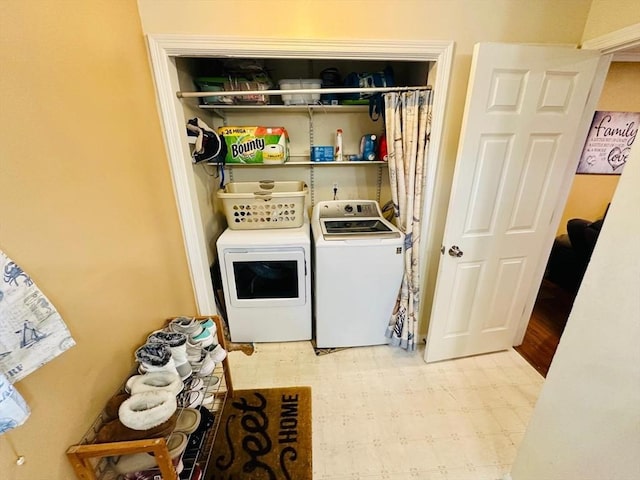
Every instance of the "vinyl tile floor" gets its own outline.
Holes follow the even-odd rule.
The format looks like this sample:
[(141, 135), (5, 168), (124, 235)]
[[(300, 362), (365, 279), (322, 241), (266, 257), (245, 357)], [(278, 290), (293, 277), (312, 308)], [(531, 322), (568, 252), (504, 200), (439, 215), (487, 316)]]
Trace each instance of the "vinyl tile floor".
[(544, 380), (515, 350), (428, 364), (423, 361), (424, 347), (413, 353), (385, 346), (351, 348), (317, 357), (310, 342), (256, 344), (254, 354), (248, 357), (241, 352), (230, 352), (229, 359), (235, 389), (306, 385), (312, 386), (313, 480), (371, 480), (378, 479), (401, 480), (416, 478), (428, 480), (498, 480), (509, 472)]

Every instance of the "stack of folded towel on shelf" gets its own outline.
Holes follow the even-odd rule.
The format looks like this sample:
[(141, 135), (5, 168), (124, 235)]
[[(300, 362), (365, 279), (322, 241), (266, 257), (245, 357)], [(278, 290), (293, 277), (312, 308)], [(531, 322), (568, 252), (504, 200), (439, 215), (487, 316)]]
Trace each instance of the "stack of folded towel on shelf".
[[(166, 437), (168, 450), (178, 473), (183, 469), (181, 458), (189, 442), (189, 434), (200, 439), (213, 424), (213, 414), (209, 411), (214, 409), (215, 395), (220, 378), (212, 375), (216, 366), (226, 358), (227, 353), (218, 342), (215, 322), (210, 319), (203, 320), (190, 317), (179, 317), (170, 321), (165, 329), (153, 332), (148, 337), (146, 343), (135, 350), (135, 357), (138, 363), (138, 374), (129, 377), (122, 390), (109, 400), (103, 412), (101, 428), (97, 432), (95, 443), (103, 443)], [(135, 454), (109, 457), (109, 466), (128, 480), (152, 479), (158, 472), (158, 466), (154, 456), (148, 452)]]

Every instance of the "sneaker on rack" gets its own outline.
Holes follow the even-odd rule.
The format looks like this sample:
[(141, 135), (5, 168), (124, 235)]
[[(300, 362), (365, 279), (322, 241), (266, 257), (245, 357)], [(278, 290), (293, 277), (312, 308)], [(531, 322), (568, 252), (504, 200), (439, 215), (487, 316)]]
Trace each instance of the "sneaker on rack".
[(211, 358), (217, 363), (221, 363), (227, 356), (227, 352), (222, 346), (218, 344), (218, 345), (214, 346), (214, 348), (209, 349), (205, 349), (208, 353)]
[(213, 393), (210, 393), (202, 390), (196, 391), (185, 391), (178, 395), (177, 399), (177, 403), (179, 407), (186, 408), (196, 408), (200, 407), (204, 403), (210, 403), (214, 397)]
[(139, 364), (139, 372), (143, 373), (161, 371), (167, 371), (175, 374), (179, 376), (175, 363), (172, 357), (171, 349), (167, 344), (161, 343), (147, 343), (139, 347), (135, 352), (135, 357)]
[(203, 328), (199, 321), (193, 317), (186, 317), (178, 317), (171, 320), (168, 326), (168, 330), (174, 332), (179, 332), (183, 333), (188, 336), (197, 335), (201, 332)]
[(204, 352), (201, 344), (193, 342), (189, 337), (186, 344), (186, 352), (188, 361), (193, 368), (199, 366), (205, 358), (206, 352)]
[(202, 390), (206, 387), (205, 383), (203, 379), (193, 376), (187, 380), (184, 384), (184, 390), (187, 391), (195, 391)]
[(192, 371), (191, 365), (189, 364), (187, 354), (187, 335), (180, 332), (172, 332), (158, 331), (152, 333), (147, 339), (147, 343), (164, 343), (170, 346), (173, 360), (182, 380), (186, 379), (191, 375)]
[(203, 377), (207, 377), (211, 375), (215, 369), (216, 363), (209, 353), (206, 348), (203, 350), (205, 355), (204, 358), (199, 366), (195, 371), (197, 376), (202, 378)]
[(190, 336), (192, 343), (198, 344), (204, 347), (214, 344), (213, 336), (209, 330), (204, 327), (199, 334)]
[(213, 344), (216, 345), (220, 342), (218, 342), (217, 333), (217, 328), (215, 323), (211, 318), (207, 318), (207, 319), (201, 321), (201, 326), (202, 324), (203, 328), (209, 331), (212, 337)]

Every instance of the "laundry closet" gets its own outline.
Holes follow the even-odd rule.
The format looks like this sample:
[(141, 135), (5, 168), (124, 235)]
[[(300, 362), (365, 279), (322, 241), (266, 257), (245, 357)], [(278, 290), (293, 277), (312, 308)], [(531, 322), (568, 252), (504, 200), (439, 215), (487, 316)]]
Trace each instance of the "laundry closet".
[[(378, 73), (385, 70), (393, 74), (393, 87), (436, 88), (435, 60), (443, 50), (450, 59), (451, 43), (441, 41), (430, 53), (416, 45), (406, 51), (389, 51), (375, 45), (367, 47), (344, 43), (339, 51), (314, 52), (300, 43), (297, 51), (295, 41), (281, 49), (264, 51), (264, 45), (248, 48), (244, 45), (238, 48), (247, 50), (247, 54), (239, 56), (235, 46), (210, 44), (193, 55), (178, 55), (154, 50), (159, 45), (150, 40), (151, 53), (169, 150), (176, 193), (199, 311), (213, 311), (216, 307), (210, 269), (218, 259), (216, 243), (228, 224), (218, 193), (222, 182), (258, 182), (264, 180), (302, 182), (306, 185), (305, 216), (310, 219), (314, 205), (325, 200), (373, 200), (384, 206), (391, 198), (387, 162), (381, 159), (349, 161), (359, 154), (362, 137), (372, 133), (378, 140), (384, 133), (384, 117), (378, 112), (371, 113), (369, 101), (321, 103), (325, 99), (308, 104), (285, 105), (281, 94), (273, 93), (264, 104), (225, 101), (230, 104), (216, 104), (187, 94), (200, 91), (197, 79), (220, 76), (220, 66), (229, 59), (262, 65), (272, 81), (271, 90), (277, 90), (282, 79), (320, 79), (324, 69), (336, 69), (342, 81), (351, 73)], [(282, 164), (249, 164), (227, 163), (224, 167), (206, 162), (194, 164), (191, 158), (194, 146), (186, 131), (186, 122), (196, 117), (212, 128), (256, 126), (285, 128), (289, 138), (289, 159)], [(334, 149), (337, 129), (342, 130), (342, 143), (345, 161), (312, 161), (311, 150), (315, 145)], [(435, 167), (427, 176), (434, 182)], [(323, 94), (321, 90), (313, 93), (314, 100)], [(260, 236), (266, 232), (255, 231)]]

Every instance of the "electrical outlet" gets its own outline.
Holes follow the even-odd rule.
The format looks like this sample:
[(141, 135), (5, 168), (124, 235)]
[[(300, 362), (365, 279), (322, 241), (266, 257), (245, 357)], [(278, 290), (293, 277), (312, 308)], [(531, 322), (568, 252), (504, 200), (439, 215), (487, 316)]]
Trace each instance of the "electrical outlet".
[(332, 187), (334, 191), (337, 191), (338, 189), (338, 183), (336, 182), (334, 182)]

